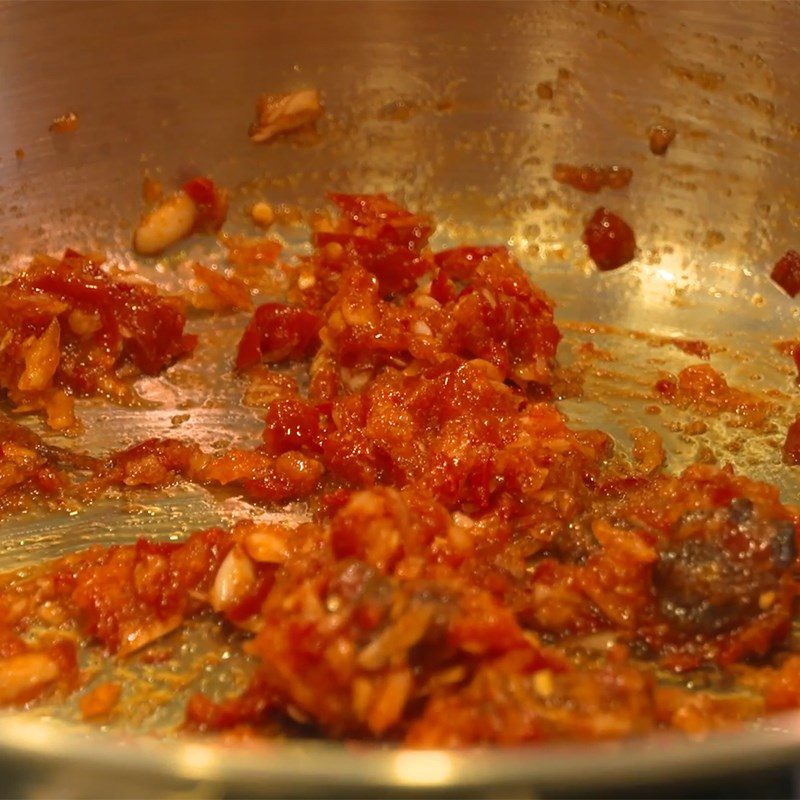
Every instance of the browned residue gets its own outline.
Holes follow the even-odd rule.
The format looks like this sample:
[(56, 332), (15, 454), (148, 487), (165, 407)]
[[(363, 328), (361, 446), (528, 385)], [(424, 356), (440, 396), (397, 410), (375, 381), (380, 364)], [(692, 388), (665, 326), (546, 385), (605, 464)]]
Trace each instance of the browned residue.
[(696, 356), (705, 360), (713, 353), (725, 352), (726, 348), (716, 345), (711, 345), (702, 340), (694, 340), (680, 339), (648, 332), (626, 329), (601, 323), (589, 322), (561, 321), (560, 326), (562, 330), (568, 330), (591, 335), (597, 334), (621, 337), (637, 341), (642, 341), (653, 347), (674, 346), (686, 353)]
[(773, 409), (772, 403), (752, 393), (730, 386), (723, 375), (706, 363), (687, 367), (675, 375), (668, 375), (656, 381), (654, 388), (657, 394), (666, 401), (682, 408), (692, 408), (706, 415), (711, 416), (721, 413), (728, 413), (736, 415), (742, 425), (749, 428), (757, 428), (764, 425)]
[(690, 340), (672, 339), (664, 344), (670, 344), (687, 354), (695, 356), (704, 360), (709, 360), (712, 351), (710, 347), (704, 340)]
[(649, 146), (652, 153), (656, 155), (665, 155), (677, 132), (673, 129), (658, 125), (650, 128), (648, 132), (649, 142)]
[(688, 82), (694, 83), (701, 88), (708, 91), (713, 91), (719, 89), (725, 81), (725, 76), (721, 73), (709, 70), (701, 66), (696, 66), (690, 67), (677, 65), (671, 67), (673, 73), (680, 78)]
[(633, 171), (629, 168), (617, 165), (606, 166), (588, 165), (575, 165), (563, 163), (556, 163), (553, 169), (553, 178), (558, 182), (588, 193), (595, 193), (604, 188), (621, 189), (628, 186), (633, 176)]

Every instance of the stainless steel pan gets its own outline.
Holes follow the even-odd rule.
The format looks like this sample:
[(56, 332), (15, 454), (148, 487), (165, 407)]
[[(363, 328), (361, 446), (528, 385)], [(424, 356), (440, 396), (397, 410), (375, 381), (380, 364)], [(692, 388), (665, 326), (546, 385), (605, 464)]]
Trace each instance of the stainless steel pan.
[[(781, 466), (774, 446), (798, 404), (788, 364), (772, 347), (774, 339), (796, 337), (800, 312), (766, 277), (773, 261), (800, 238), (800, 86), (797, 82), (800, 7), (790, 3), (666, 2), (613, 3), (6, 3), (0, 6), (0, 263), (10, 271), (36, 251), (96, 248), (134, 269), (129, 243), (145, 169), (169, 184), (192, 172), (206, 173), (235, 190), (231, 226), (247, 228), (244, 208), (256, 198), (318, 206), (327, 190), (384, 191), (431, 212), (442, 222), (437, 241), (506, 241), (558, 302), (567, 335), (561, 357), (568, 363), (575, 345), (589, 338), (619, 354), (615, 371), (589, 373), (583, 397), (564, 404), (574, 421), (607, 428), (624, 443), (628, 424), (640, 418), (646, 399), (618, 391), (625, 382), (640, 389), (658, 373), (690, 362), (678, 351), (624, 335), (625, 329), (708, 339), (720, 348), (713, 361), (735, 382), (777, 392), (784, 409), (768, 432), (756, 436), (721, 427), (695, 438), (683, 436), (664, 416), (662, 427), (676, 470), (707, 445), (746, 472), (780, 483), (786, 501), (798, 501), (799, 475)], [(145, 731), (175, 723), (179, 697), (145, 724), (89, 729), (71, 721), (70, 707), (6, 716), (0, 722), (0, 756), (10, 792), (68, 796), (176, 791), (206, 796), (219, 793), (494, 792), (590, 791), (603, 785), (672, 779), (790, 761), (800, 755), (800, 721), (796, 715), (767, 721), (752, 729), (696, 742), (670, 737), (617, 744), (462, 753), (431, 753), (308, 742), (232, 747), (216, 741), (155, 738)], [(90, 401), (79, 406), (86, 432), (76, 444), (95, 453), (152, 435), (174, 433), (176, 409), (191, 411), (182, 431), (209, 443), (221, 439), (251, 440), (260, 429), (258, 415), (240, 406), (241, 387), (229, 377), (228, 359), (241, 319), (222, 324), (199, 319), (192, 322), (203, 338), (202, 382), (191, 379), (197, 362), (139, 386), (150, 407), (125, 410)], [(31, 514), (0, 522), (0, 568), (22, 565), (97, 541), (128, 540), (142, 532), (170, 535), (253, 511), (240, 501), (185, 488), (166, 496), (141, 496), (123, 506), (103, 502), (74, 517)], [(308, 85), (320, 87), (328, 111), (317, 141), (254, 146), (245, 137), (257, 94)], [(598, 274), (587, 262), (579, 237), (583, 221), (600, 201), (624, 215), (636, 229), (641, 254), (635, 264), (612, 274)], [(634, 168), (630, 189), (587, 197), (551, 181), (554, 161), (616, 163)], [(213, 263), (221, 254), (208, 240), (136, 268), (169, 289), (180, 285), (182, 261), (191, 253)], [(646, 131), (661, 122), (680, 132), (666, 157), (649, 153)], [(70, 109), (78, 113), (81, 125), (75, 134), (50, 134), (48, 122)], [(617, 331), (590, 331), (572, 323), (589, 320), (615, 326)], [(286, 228), (287, 246), (302, 249), (303, 230)], [(553, 88), (551, 100), (536, 93), (541, 82)]]

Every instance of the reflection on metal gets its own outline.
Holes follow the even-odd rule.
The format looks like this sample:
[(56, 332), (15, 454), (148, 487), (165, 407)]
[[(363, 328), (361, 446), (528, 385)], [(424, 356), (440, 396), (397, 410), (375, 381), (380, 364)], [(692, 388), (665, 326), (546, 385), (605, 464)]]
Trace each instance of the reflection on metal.
[(189, 743), (181, 748), (176, 763), (178, 773), (192, 780), (211, 780), (216, 778), (219, 774), (222, 757), (221, 753), (202, 745)]
[(454, 765), (452, 757), (444, 752), (428, 751), (402, 751), (394, 754), (392, 769), (397, 783), (402, 786), (433, 787), (444, 785), (451, 781), (454, 776)]

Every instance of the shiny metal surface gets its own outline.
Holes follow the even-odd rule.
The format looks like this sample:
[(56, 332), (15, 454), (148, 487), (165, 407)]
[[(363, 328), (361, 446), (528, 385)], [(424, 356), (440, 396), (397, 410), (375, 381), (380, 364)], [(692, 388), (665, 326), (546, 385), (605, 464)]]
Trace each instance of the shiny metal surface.
[[(587, 377), (583, 398), (563, 404), (574, 421), (607, 428), (622, 441), (647, 401), (630, 393), (600, 404), (612, 387), (690, 363), (686, 355), (617, 333), (591, 334), (567, 325), (589, 320), (666, 337), (706, 338), (720, 348), (712, 361), (734, 382), (771, 389), (779, 407), (772, 429), (757, 437), (720, 427), (692, 439), (662, 423), (674, 470), (695, 457), (705, 444), (746, 472), (778, 482), (787, 501), (798, 502), (800, 479), (780, 464), (774, 446), (799, 405), (787, 363), (772, 348), (774, 339), (797, 337), (800, 308), (769, 282), (768, 271), (777, 256), (798, 243), (800, 159), (800, 87), (796, 80), (800, 7), (790, 4), (708, 2), (566, 3), (4, 3), (0, 14), (0, 265), (13, 270), (37, 250), (94, 249), (174, 290), (186, 277), (182, 262), (196, 254), (212, 265), (222, 254), (213, 240), (196, 241), (160, 260), (135, 262), (129, 247), (144, 170), (172, 184), (191, 172), (207, 173), (235, 191), (229, 229), (248, 229), (244, 208), (258, 197), (316, 207), (327, 190), (384, 191), (433, 213), (442, 223), (437, 241), (506, 241), (559, 304), (559, 320), (566, 326), (565, 363), (586, 338), (619, 354), (616, 374)], [(218, 742), (153, 739), (130, 730), (96, 730), (27, 713), (5, 717), (0, 725), (0, 761), (20, 794), (87, 796), (107, 792), (193, 794), (422, 793), (590, 791), (602, 785), (670, 779), (787, 761), (800, 755), (800, 723), (795, 715), (769, 721), (752, 730), (696, 742), (669, 737), (633, 743), (449, 754), (314, 743), (269, 743), (237, 748)], [(78, 406), (86, 430), (69, 444), (100, 453), (152, 435), (191, 435), (206, 443), (222, 440), (252, 441), (260, 429), (258, 413), (240, 406), (241, 386), (230, 376), (229, 353), (243, 319), (198, 319), (191, 324), (201, 335), (201, 359), (139, 386), (150, 406), (129, 410), (89, 401)], [(0, 568), (9, 568), (94, 542), (128, 539), (144, 531), (166, 536), (254, 511), (238, 499), (185, 488), (168, 497), (138, 496), (124, 505), (97, 504), (74, 518), (32, 514), (0, 522)], [(317, 140), (254, 146), (245, 135), (258, 92), (319, 86), (328, 110)], [(624, 215), (636, 229), (641, 254), (633, 266), (602, 276), (589, 266), (579, 237), (583, 221), (600, 202)], [(636, 173), (628, 190), (588, 196), (554, 183), (550, 176), (554, 161), (624, 164)], [(679, 134), (665, 158), (649, 154), (646, 130), (658, 122), (676, 127)], [(50, 134), (49, 122), (69, 109), (78, 112), (81, 127), (74, 135)], [(289, 249), (302, 250), (303, 230), (283, 229)], [(191, 415), (177, 433), (173, 419), (178, 409)], [(539, 82), (552, 85), (553, 99), (538, 98)]]

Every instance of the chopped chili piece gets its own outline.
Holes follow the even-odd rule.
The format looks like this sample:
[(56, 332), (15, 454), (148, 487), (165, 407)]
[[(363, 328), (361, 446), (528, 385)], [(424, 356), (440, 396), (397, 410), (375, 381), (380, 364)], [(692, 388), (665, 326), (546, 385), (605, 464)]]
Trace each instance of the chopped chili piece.
[(293, 450), (308, 450), (318, 453), (321, 449), (322, 422), (319, 409), (300, 398), (277, 399), (270, 404), (265, 419), (264, 439), (266, 448), (269, 452), (278, 454)]
[(777, 284), (791, 297), (795, 297), (800, 291), (800, 254), (793, 250), (789, 250), (781, 257), (775, 265), (770, 275), (771, 279)]
[(257, 308), (239, 343), (236, 361), (237, 369), (245, 369), (260, 362), (277, 363), (287, 360), (297, 360), (306, 357), (317, 344), (320, 325), (320, 321), (315, 313), (301, 308), (274, 303), (266, 303)]
[(587, 224), (583, 234), (583, 241), (587, 246), (590, 256), (600, 270), (605, 271), (617, 269), (633, 259), (635, 254), (636, 244), (633, 231), (629, 225), (617, 215), (600, 206), (594, 213)]

